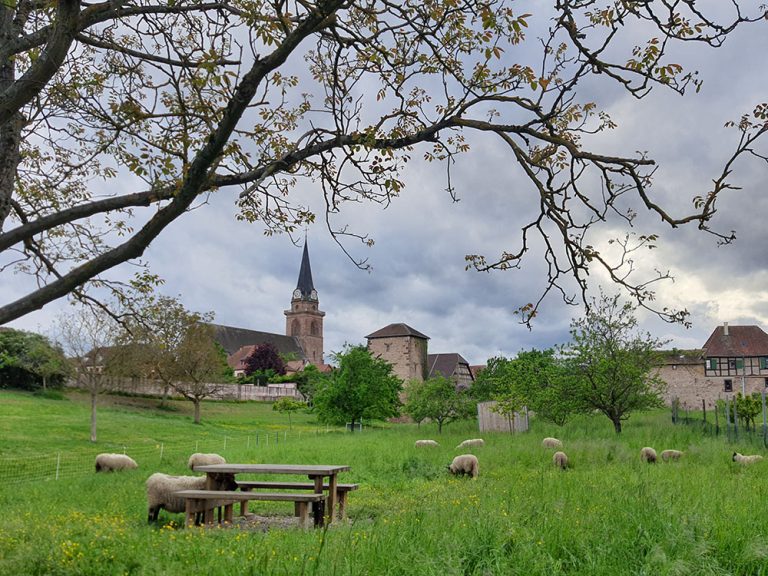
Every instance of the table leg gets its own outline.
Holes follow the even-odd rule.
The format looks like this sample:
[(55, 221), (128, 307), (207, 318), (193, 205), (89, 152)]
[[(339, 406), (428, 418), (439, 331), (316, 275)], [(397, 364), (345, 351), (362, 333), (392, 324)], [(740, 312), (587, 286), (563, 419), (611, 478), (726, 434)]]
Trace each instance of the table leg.
[(336, 504), (337, 498), (337, 475), (332, 473), (329, 477), (329, 486), (328, 501), (326, 513), (328, 523), (331, 523), (334, 516), (334, 512)]

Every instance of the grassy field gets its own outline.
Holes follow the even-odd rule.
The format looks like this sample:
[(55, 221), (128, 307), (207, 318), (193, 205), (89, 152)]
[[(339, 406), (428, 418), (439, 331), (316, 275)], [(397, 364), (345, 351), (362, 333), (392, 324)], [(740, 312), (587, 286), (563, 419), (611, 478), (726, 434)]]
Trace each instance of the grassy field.
[[(445, 470), (461, 440), (479, 435), (472, 423), (449, 425), (440, 437), (432, 426), (391, 425), (352, 434), (318, 428), (311, 415), (295, 415), (291, 431), (286, 418), (263, 404), (204, 404), (202, 426), (193, 426), (184, 402), (159, 411), (155, 400), (112, 398), (99, 405), (99, 444), (89, 444), (87, 399), (77, 393), (57, 402), (18, 393), (0, 392), (0, 460), (32, 458), (41, 451), (79, 453), (91, 463), (93, 454), (118, 446), (173, 446), (162, 459), (139, 459), (140, 469), (110, 476), (87, 472), (63, 479), (0, 483), (0, 574), (92, 575), (139, 574), (377, 575), (382, 574), (468, 575), (537, 574), (768, 574), (768, 460), (746, 468), (730, 462), (732, 451), (756, 452), (751, 448), (700, 435), (693, 428), (671, 425), (667, 411), (633, 416), (618, 439), (605, 417), (584, 417), (561, 429), (535, 422), (527, 435), (485, 434), (486, 446), (474, 450), (480, 461), (480, 479), (451, 478)], [(276, 529), (248, 531), (235, 528), (206, 530), (181, 528), (182, 516), (162, 512), (159, 526), (147, 526), (144, 481), (152, 472), (184, 473), (184, 460), (196, 445), (207, 451), (229, 437), (225, 456), (231, 461), (350, 464), (341, 481), (360, 483), (360, 489), (349, 496), (349, 521), (323, 530)], [(685, 449), (684, 460), (675, 464), (643, 465), (638, 458), (641, 446)], [(539, 446), (542, 436), (562, 437), (573, 468), (562, 473), (551, 466), (551, 451)], [(290, 514), (290, 507), (269, 503), (255, 506), (260, 514)], [(412, 443), (420, 437), (439, 440), (440, 448), (416, 450)], [(279, 441), (254, 443), (255, 433), (272, 433)]]

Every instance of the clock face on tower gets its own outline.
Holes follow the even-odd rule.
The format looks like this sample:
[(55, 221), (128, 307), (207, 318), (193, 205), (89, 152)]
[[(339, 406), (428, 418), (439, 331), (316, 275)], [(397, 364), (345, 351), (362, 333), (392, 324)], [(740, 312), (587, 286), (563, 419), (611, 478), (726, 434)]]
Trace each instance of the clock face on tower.
[(298, 299), (302, 297), (302, 295), (301, 290), (297, 288), (298, 289), (295, 289), (293, 293), (293, 297), (294, 299)]
[(318, 298), (318, 296), (316, 290), (313, 289), (310, 294), (310, 299), (313, 300), (317, 300)]

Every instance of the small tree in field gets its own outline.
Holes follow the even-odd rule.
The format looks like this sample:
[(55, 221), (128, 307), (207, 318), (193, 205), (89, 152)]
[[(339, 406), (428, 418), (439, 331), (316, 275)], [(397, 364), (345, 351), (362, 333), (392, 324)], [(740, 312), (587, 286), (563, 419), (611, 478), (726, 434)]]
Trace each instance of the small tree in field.
[(649, 333), (643, 334), (636, 332), (637, 320), (634, 315), (635, 307), (629, 303), (620, 304), (618, 296), (610, 297), (603, 295), (583, 318), (573, 321), (571, 325), (572, 342), (563, 348), (563, 353), (574, 368), (573, 394), (583, 410), (597, 410), (610, 419), (617, 434), (622, 431), (622, 423), (634, 411), (663, 406), (662, 394), (665, 383), (653, 373), (659, 362), (658, 350), (666, 343), (652, 337)]
[(292, 429), (291, 414), (296, 411), (300, 410), (306, 406), (304, 403), (287, 396), (285, 396), (275, 402), (272, 407), (273, 410), (283, 413), (287, 413), (289, 422), (289, 429)]
[(424, 381), (410, 381), (408, 388), (408, 393), (404, 411), (418, 423), (428, 418), (438, 424), (438, 433), (442, 432), (443, 426), (455, 421), (469, 418), (475, 413), (476, 405), (466, 390), (458, 390), (455, 383), (451, 380), (442, 376), (438, 376)]
[(364, 419), (380, 420), (399, 415), (400, 405), (399, 394), (402, 389), (402, 381), (392, 373), (392, 365), (382, 359), (373, 357), (365, 346), (355, 346), (333, 356), (339, 366), (327, 380), (321, 382), (318, 390), (316, 390), (314, 401), (318, 416), (321, 422), (340, 425), (351, 422), (353, 432), (356, 425)]

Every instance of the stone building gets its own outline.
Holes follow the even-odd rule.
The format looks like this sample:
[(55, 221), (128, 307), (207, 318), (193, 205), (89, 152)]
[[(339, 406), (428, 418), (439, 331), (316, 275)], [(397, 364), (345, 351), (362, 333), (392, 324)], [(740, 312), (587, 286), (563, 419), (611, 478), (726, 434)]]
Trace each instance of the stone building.
[(708, 409), (718, 400), (729, 398), (740, 392), (748, 395), (756, 392), (760, 393), (768, 388), (768, 335), (759, 326), (730, 326), (726, 323), (715, 328), (701, 350), (672, 352), (666, 354), (664, 365), (659, 370), (659, 375), (667, 383), (666, 400), (669, 404), (677, 397), (681, 404), (691, 409), (700, 409), (703, 401)]
[(403, 323), (397, 323), (389, 325), (366, 336), (368, 343), (368, 348), (373, 356), (379, 357), (393, 365), (393, 373), (406, 382), (412, 380), (425, 380), (428, 376), (428, 365), (427, 350), (429, 337)]

